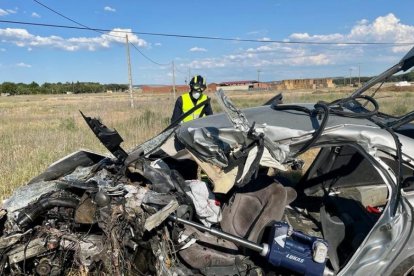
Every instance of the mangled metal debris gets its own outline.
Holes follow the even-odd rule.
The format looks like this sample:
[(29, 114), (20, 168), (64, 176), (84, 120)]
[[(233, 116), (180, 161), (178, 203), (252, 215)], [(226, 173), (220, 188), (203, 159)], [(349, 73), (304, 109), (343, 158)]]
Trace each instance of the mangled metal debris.
[(159, 211), (156, 213), (147, 218), (144, 225), (145, 230), (150, 231), (161, 224), (163, 222), (168, 218), (168, 216), (178, 209), (179, 205), (177, 201), (176, 200), (172, 200), (165, 206)]

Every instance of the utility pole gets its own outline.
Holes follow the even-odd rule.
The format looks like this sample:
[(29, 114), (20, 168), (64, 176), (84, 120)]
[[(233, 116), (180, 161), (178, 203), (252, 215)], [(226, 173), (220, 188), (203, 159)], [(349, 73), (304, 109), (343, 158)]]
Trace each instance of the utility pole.
[(132, 92), (132, 79), (131, 70), (130, 53), (129, 46), (128, 35), (126, 35), (126, 44), (128, 68), (129, 86), (130, 102), (131, 108), (134, 108), (134, 104)]
[(190, 83), (191, 77), (191, 68), (188, 68), (188, 85)]
[(175, 79), (175, 65), (173, 60), (172, 62), (172, 67), (173, 83), (173, 96), (175, 102), (176, 99), (176, 94)]
[(358, 63), (358, 87), (362, 86), (361, 85), (360, 76), (360, 63)]
[(260, 76), (261, 70), (259, 69), (257, 69), (257, 76), (258, 86), (260, 89)]
[(350, 76), (350, 86), (352, 86), (352, 68), (349, 68)]

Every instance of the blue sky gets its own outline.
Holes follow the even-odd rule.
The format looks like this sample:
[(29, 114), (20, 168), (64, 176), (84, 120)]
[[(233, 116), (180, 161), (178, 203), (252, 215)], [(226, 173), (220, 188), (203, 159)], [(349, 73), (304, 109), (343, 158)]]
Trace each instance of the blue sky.
[[(235, 1), (167, 0), (151, 1), (125, 0), (121, 1), (101, 0), (37, 0), (45, 5), (86, 26), (110, 30), (177, 34), (263, 40), (318, 42), (381, 42), (404, 43), (414, 43), (414, 0), (389, 1), (381, 0), (314, 1), (304, 0), (243, 0)], [(145, 55), (161, 65), (155, 64), (145, 58), (134, 48), (130, 48), (134, 84), (172, 84), (172, 60), (176, 68), (176, 83), (184, 83), (190, 73), (206, 75), (209, 82), (256, 79), (260, 69), (260, 80), (265, 81), (300, 78), (327, 77), (357, 75), (359, 67), (363, 76), (375, 75), (397, 62), (411, 46), (369, 45), (320, 45), (242, 42), (193, 39), (129, 34), (129, 39)], [(35, 81), (39, 83), (50, 82), (92, 81), (104, 83), (128, 83), (126, 53), (123, 33), (112, 32), (107, 35), (87, 30), (76, 30), (4, 23), (0, 24), (0, 81), (27, 82)], [(17, 21), (75, 26), (77, 25), (54, 13), (32, 0), (0, 0), (0, 20)]]

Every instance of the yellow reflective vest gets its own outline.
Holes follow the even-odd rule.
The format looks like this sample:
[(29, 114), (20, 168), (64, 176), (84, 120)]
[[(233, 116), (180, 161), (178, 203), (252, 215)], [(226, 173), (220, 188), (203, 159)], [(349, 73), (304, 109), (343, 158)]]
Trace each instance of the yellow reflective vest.
[[(208, 97), (202, 93), (196, 104), (194, 105), (189, 92), (182, 95), (181, 94), (182, 100), (182, 109), (183, 113), (186, 113), (197, 105), (207, 100)], [(204, 106), (199, 108), (191, 114), (184, 118), (182, 122), (186, 122), (199, 118)]]

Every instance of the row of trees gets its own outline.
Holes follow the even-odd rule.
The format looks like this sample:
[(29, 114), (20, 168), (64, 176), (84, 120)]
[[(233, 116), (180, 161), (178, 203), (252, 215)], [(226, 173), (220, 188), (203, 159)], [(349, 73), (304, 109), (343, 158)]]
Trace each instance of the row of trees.
[[(414, 82), (414, 71), (410, 72), (393, 76), (389, 79), (386, 81), (393, 82), (399, 82), (401, 81)], [(334, 83), (337, 85), (345, 85), (343, 84), (349, 85), (350, 80), (349, 77), (347, 78), (338, 78), (334, 79)], [(360, 78), (361, 83), (365, 83), (371, 79), (371, 77), (360, 77)], [(351, 81), (352, 81), (352, 84), (358, 84), (359, 80), (359, 78), (354, 76)]]
[(97, 93), (109, 91), (120, 92), (128, 90), (128, 85), (120, 84), (103, 84), (92, 82), (72, 82), (60, 83), (62, 82), (54, 83), (45, 83), (41, 85), (35, 82), (28, 84), (23, 83), (3, 82), (0, 86), (0, 93), (8, 93), (12, 95), (37, 94), (51, 94), (82, 93)]
[(410, 82), (414, 82), (414, 71), (412, 71), (404, 74), (400, 74), (392, 77), (391, 81), (396, 82), (405, 81)]
[[(50, 83), (46, 82), (41, 85), (35, 82), (27, 84), (23, 83), (3, 82), (0, 86), (0, 93), (8, 93), (12, 95), (43, 94), (65, 94), (69, 92), (72, 93), (97, 93), (109, 91), (120, 92), (128, 90), (128, 85), (122, 84), (102, 84), (94, 82), (81, 82), (77, 82), (55, 83)], [(406, 73), (397, 75), (392, 77), (387, 81), (396, 82), (405, 81), (414, 82), (414, 71)], [(336, 78), (333, 82), (337, 85), (349, 85), (349, 78)], [(371, 77), (361, 77), (360, 79), (361, 83), (367, 82)], [(357, 77), (352, 78), (352, 84), (357, 84), (359, 80)]]

